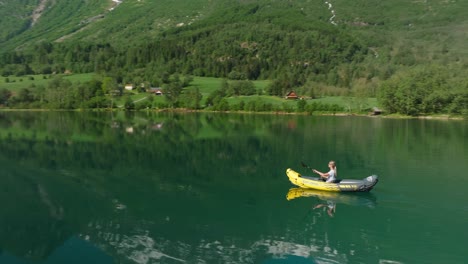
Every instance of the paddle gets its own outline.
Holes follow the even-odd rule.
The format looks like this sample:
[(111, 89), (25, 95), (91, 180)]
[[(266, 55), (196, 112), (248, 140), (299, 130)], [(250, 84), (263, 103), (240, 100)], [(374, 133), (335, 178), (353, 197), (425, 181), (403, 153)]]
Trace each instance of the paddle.
[(304, 167), (313, 171), (313, 168), (312, 168), (304, 163), (305, 162), (301, 161), (301, 165)]
[[(312, 170), (310, 171), (314, 171), (314, 169), (309, 166), (302, 161), (301, 160), (301, 165), (306, 168)], [(323, 180), (322, 179), (319, 175), (319, 180)]]

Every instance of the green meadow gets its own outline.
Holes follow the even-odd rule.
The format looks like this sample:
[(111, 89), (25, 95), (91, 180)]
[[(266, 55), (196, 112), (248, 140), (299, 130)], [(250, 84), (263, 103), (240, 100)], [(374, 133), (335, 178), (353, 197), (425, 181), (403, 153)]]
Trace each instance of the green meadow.
[(91, 73), (87, 73), (85, 74), (67, 74), (45, 75), (28, 75), (19, 77), (15, 76), (1, 77), (0, 80), (0, 89), (8, 89), (14, 93), (23, 88), (33, 88), (39, 86), (47, 86), (48, 82), (54, 78), (59, 76), (74, 83), (79, 82), (84, 82), (92, 80), (97, 74)]

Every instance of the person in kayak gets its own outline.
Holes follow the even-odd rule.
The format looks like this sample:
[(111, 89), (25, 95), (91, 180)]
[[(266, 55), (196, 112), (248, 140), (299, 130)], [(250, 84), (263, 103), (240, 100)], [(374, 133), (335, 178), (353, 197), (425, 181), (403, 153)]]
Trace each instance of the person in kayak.
[(330, 171), (326, 173), (323, 173), (315, 169), (311, 170), (315, 173), (320, 175), (320, 178), (326, 180), (326, 182), (332, 182), (336, 181), (337, 177), (337, 169), (335, 161), (330, 161), (328, 164), (329, 169), (330, 167)]

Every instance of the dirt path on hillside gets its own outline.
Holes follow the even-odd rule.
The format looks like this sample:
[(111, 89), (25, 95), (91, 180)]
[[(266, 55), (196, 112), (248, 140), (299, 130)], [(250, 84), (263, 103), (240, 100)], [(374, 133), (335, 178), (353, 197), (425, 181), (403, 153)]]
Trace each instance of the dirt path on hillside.
[(39, 4), (35, 9), (32, 14), (32, 20), (31, 27), (35, 25), (38, 20), (41, 16), (46, 6), (46, 4), (48, 0), (40, 0)]

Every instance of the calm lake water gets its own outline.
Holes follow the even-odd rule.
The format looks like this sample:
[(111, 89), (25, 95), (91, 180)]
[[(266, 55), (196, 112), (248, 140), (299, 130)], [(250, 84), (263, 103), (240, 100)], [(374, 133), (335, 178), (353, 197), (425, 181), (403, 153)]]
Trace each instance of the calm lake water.
[[(468, 122), (439, 120), (398, 120), (364, 117), (340, 117), (201, 114), (23, 112), (0, 112), (0, 263), (16, 264), (33, 263), (237, 263), (466, 263), (468, 256), (468, 141)], [(380, 181), (370, 193), (336, 194), (294, 189), (284, 173), (290, 167), (304, 174), (310, 174), (301, 162), (324, 172), (330, 159), (336, 160), (340, 178), (362, 178), (372, 174), (378, 174)]]

